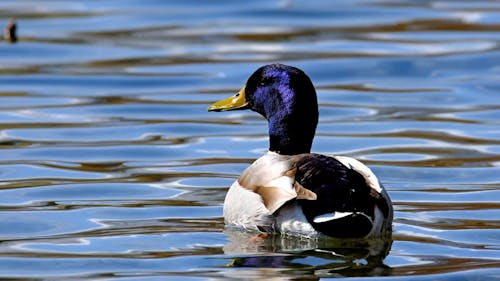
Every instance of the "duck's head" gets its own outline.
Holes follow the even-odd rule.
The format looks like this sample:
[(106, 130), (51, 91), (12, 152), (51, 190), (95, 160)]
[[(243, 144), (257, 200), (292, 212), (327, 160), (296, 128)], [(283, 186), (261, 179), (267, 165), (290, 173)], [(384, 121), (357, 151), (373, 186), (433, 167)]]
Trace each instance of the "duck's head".
[(212, 111), (222, 111), (250, 109), (259, 113), (267, 119), (269, 123), (270, 151), (290, 155), (310, 152), (318, 120), (318, 109), (316, 93), (310, 78), (300, 69), (290, 66), (279, 64), (271, 64), (260, 67), (250, 76), (245, 86), (236, 94), (224, 100), (219, 101), (211, 105), (207, 110)]

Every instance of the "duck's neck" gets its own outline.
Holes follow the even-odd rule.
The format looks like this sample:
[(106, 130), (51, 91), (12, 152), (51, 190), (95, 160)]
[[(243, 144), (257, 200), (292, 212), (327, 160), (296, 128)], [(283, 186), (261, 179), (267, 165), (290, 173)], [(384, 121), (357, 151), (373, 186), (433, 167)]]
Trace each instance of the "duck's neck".
[(315, 112), (307, 112), (307, 115), (302, 112), (296, 112), (292, 115), (282, 116), (275, 116), (269, 119), (269, 150), (284, 155), (293, 155), (310, 152), (318, 120), (317, 108)]

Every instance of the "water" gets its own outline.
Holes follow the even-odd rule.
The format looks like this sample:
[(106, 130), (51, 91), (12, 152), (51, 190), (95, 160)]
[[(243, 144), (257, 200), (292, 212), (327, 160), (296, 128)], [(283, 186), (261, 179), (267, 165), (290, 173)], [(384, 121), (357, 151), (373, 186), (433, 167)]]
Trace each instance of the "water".
[[(6, 24), (10, 17), (18, 18), (18, 44), (0, 43), (0, 279), (119, 280), (176, 280), (181, 276), (195, 281), (212, 278), (283, 279), (314, 279), (322, 277), (347, 277), (392, 276), (404, 280), (491, 280), (500, 278), (500, 98), (500, 4), (495, 1), (246, 1), (109, 1), (0, 1), (0, 21)], [(255, 241), (250, 234), (223, 229), (222, 204), (227, 188), (246, 166), (265, 152), (267, 147), (266, 122), (253, 112), (207, 113), (208, 104), (236, 92), (256, 68), (271, 61), (299, 66), (309, 74), (318, 89), (320, 120), (313, 149), (317, 152), (348, 155), (366, 162), (378, 175), (394, 200), (395, 214), (393, 241), (365, 245), (329, 244), (277, 236)]]

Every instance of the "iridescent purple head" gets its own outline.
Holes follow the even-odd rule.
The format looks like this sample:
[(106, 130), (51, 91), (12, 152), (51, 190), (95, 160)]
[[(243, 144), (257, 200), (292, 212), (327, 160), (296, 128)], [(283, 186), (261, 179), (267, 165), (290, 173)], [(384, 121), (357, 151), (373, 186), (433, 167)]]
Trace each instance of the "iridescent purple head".
[(301, 70), (294, 67), (281, 64), (270, 64), (257, 69), (250, 77), (247, 82), (245, 88), (245, 98), (248, 103), (247, 107), (259, 113), (267, 119), (269, 123), (270, 150), (283, 154), (291, 155), (310, 152), (318, 120), (318, 108), (316, 92), (310, 78)]
[(245, 86), (236, 94), (228, 98), (216, 102), (209, 107), (208, 111), (224, 111), (250, 109), (259, 113), (267, 119), (269, 124), (270, 150), (282, 154), (291, 155), (310, 152), (318, 120), (318, 109), (316, 93), (313, 84), (307, 75), (299, 69), (294, 67), (280, 64), (270, 64), (257, 69), (250, 77)]

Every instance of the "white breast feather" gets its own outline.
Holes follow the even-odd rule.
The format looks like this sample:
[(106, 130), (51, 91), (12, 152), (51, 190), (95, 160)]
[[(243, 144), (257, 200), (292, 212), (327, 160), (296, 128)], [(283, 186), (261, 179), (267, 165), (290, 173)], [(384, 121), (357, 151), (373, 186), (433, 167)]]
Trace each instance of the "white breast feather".
[(257, 230), (257, 226), (268, 226), (272, 225), (274, 221), (270, 216), (269, 212), (264, 205), (260, 196), (257, 194), (239, 185), (238, 181), (235, 181), (230, 188), (225, 198), (223, 212), (225, 224), (232, 225), (249, 229)]

